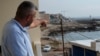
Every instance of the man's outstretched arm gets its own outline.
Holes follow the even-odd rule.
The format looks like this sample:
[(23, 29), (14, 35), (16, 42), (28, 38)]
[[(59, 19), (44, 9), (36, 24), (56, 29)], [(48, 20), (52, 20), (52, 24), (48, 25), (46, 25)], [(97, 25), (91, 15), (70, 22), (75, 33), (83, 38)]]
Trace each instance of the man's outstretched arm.
[(35, 19), (32, 24), (31, 24), (29, 28), (32, 29), (30, 28), (34, 28), (42, 24), (46, 25), (48, 22), (47, 20), (41, 19)]

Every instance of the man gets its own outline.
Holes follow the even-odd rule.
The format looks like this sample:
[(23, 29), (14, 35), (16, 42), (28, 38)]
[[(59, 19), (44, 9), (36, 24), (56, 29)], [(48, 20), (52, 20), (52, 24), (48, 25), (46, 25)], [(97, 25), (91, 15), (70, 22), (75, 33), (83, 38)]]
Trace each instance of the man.
[(9, 21), (5, 26), (3, 31), (2, 42), (2, 46), (1, 44), (2, 48), (2, 55), (5, 56), (34, 56), (34, 54), (32, 48), (31, 42), (29, 38), (30, 38), (28, 33), (27, 30), (31, 28), (33, 28), (41, 24), (44, 24), (45, 26), (46, 21), (44, 20), (36, 20), (35, 18), (36, 12), (36, 8), (34, 4), (28, 1), (25, 1), (21, 3), (18, 8), (16, 14), (15, 18)]

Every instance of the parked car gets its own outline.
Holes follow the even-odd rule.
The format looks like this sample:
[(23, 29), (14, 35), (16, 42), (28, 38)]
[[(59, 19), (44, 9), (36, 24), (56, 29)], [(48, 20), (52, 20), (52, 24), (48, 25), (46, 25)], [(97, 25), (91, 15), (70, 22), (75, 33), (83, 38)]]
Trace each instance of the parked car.
[(44, 53), (45, 52), (49, 52), (51, 50), (51, 46), (49, 45), (45, 45), (43, 48)]

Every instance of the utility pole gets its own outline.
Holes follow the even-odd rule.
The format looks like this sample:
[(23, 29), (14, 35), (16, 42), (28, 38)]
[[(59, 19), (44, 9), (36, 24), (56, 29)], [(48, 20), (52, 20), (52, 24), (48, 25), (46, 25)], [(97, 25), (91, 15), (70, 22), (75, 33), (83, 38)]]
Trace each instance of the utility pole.
[(60, 14), (59, 16), (61, 27), (61, 32), (62, 38), (63, 50), (63, 56), (65, 56), (65, 53), (64, 50), (65, 52), (64, 47), (64, 35), (63, 31), (64, 33), (63, 26), (63, 21), (61, 17), (60, 18)]

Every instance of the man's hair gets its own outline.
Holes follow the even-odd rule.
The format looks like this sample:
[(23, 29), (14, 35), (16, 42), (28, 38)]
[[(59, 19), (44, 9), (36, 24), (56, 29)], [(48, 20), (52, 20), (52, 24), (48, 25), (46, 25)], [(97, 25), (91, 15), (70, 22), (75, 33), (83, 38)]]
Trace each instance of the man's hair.
[(28, 1), (25, 1), (21, 3), (17, 9), (16, 16), (17, 17), (22, 18), (22, 19), (26, 17), (29, 13), (29, 11), (33, 9), (38, 9), (36, 7), (32, 2)]

